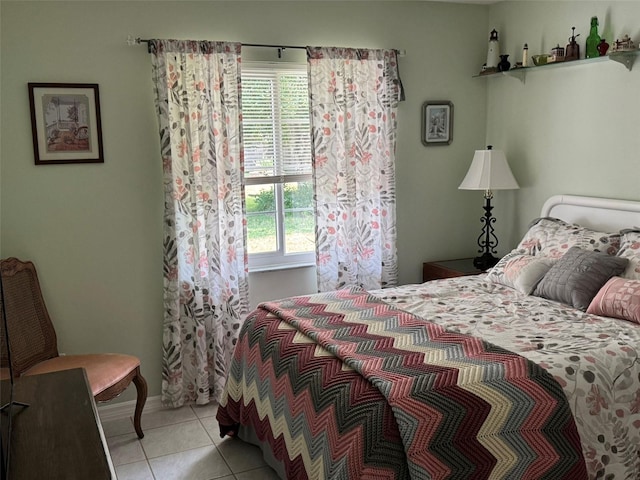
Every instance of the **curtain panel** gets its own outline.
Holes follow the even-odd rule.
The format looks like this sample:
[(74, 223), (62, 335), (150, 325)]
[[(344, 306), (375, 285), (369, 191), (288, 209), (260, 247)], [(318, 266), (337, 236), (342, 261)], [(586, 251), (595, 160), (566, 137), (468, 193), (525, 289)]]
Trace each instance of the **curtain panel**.
[(241, 323), (248, 311), (248, 265), (244, 200), (240, 90), (240, 43), (167, 40), (149, 40), (164, 176), (164, 312), (162, 398), (164, 405), (176, 407), (190, 403), (202, 404), (219, 400)]
[(397, 284), (395, 165), (397, 108), (401, 93), (395, 50), (371, 50), (340, 48), (307, 47), (309, 78), (316, 219), (316, 253), (318, 288), (320, 292), (356, 285), (368, 289), (383, 288)]

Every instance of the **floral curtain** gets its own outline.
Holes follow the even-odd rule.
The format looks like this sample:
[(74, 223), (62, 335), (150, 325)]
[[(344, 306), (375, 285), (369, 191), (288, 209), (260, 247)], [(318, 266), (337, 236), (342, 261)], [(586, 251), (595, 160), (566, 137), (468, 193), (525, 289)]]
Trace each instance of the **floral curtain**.
[(316, 251), (318, 291), (327, 291), (353, 285), (374, 289), (395, 285), (397, 281), (395, 172), (396, 114), (401, 91), (396, 52), (392, 50), (369, 50), (307, 47), (313, 145), (314, 184), (316, 199)]
[(241, 323), (248, 310), (248, 275), (244, 207), (240, 90), (240, 43), (153, 40), (149, 42), (159, 125), (160, 142), (164, 176), (164, 316), (162, 390), (163, 404), (175, 407), (190, 403), (204, 404), (219, 399)]

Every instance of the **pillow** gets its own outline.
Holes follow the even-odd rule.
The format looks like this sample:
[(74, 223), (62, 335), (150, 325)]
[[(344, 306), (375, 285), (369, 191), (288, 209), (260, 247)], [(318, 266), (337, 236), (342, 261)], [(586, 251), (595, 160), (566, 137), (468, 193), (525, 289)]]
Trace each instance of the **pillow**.
[(535, 219), (530, 225), (529, 229), (516, 248), (520, 253), (532, 255), (540, 255), (555, 258), (560, 258), (566, 253), (568, 249), (574, 246), (587, 250), (606, 253), (610, 255), (616, 255), (620, 245), (620, 233), (614, 233), (600, 232), (576, 225), (569, 224), (559, 219), (548, 217)]
[(554, 260), (549, 258), (520, 254), (517, 252), (512, 252), (500, 260), (489, 272), (487, 276), (487, 280), (513, 288), (526, 295), (531, 294), (535, 287), (553, 265)]
[(620, 231), (622, 235), (621, 240), (620, 249), (617, 255), (623, 258), (627, 258), (629, 262), (627, 267), (621, 276), (628, 279), (640, 279), (640, 229), (629, 229)]
[(628, 260), (623, 258), (585, 250), (572, 246), (550, 269), (535, 289), (534, 295), (568, 304), (583, 311), (587, 309), (591, 301), (608, 279), (621, 273), (627, 265)]
[(611, 278), (600, 290), (589, 305), (587, 312), (592, 314), (628, 320), (635, 323), (640, 324), (640, 280), (623, 278), (615, 276)]

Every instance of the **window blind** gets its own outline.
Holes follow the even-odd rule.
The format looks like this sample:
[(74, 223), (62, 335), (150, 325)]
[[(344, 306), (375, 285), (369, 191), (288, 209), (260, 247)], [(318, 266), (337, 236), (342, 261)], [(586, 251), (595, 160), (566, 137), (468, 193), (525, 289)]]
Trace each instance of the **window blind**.
[(311, 147), (309, 113), (308, 84), (306, 69), (262, 69), (242, 68), (242, 98), (245, 175), (248, 184), (254, 183), (251, 179), (271, 180), (279, 183), (299, 180), (301, 176), (311, 175)]

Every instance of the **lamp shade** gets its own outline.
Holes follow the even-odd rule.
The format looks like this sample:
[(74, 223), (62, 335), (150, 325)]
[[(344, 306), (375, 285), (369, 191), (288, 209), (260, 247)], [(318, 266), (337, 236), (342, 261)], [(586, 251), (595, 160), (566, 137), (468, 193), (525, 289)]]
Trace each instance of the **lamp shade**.
[(486, 150), (476, 150), (470, 167), (465, 177), (459, 187), (459, 189), (470, 190), (497, 190), (518, 189), (519, 186), (510, 169), (504, 153), (499, 150), (493, 150), (490, 145)]

